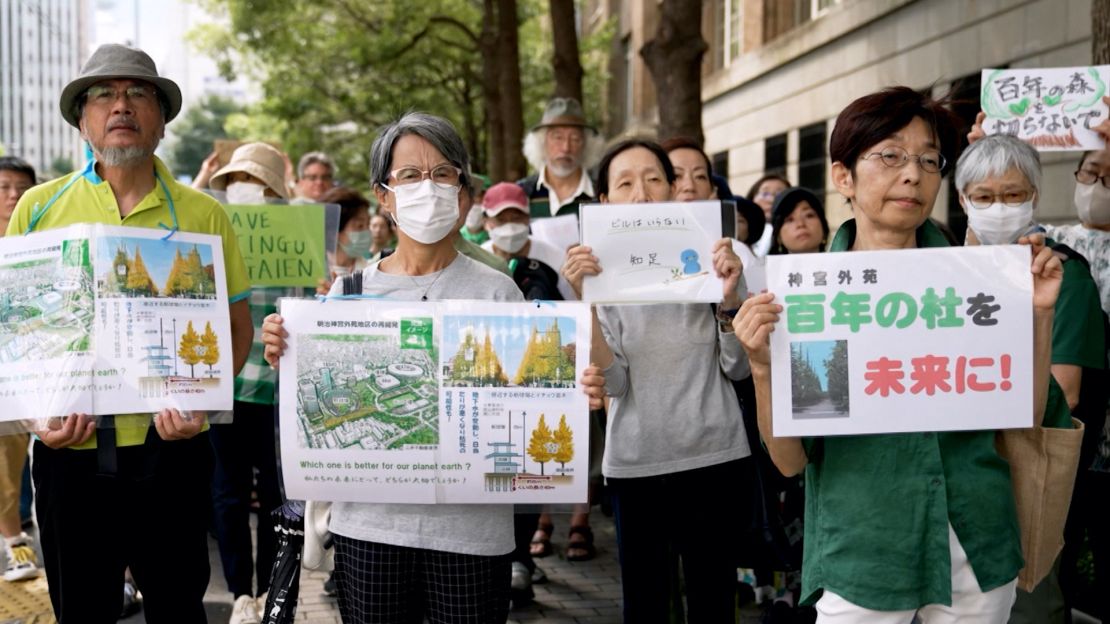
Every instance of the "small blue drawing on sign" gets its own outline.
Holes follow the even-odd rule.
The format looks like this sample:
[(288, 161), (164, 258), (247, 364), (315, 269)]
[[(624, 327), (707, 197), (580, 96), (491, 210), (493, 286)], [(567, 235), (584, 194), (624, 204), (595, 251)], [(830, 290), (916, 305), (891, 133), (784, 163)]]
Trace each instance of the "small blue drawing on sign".
[(681, 252), (680, 257), (681, 261), (683, 264), (683, 272), (687, 275), (692, 275), (700, 272), (701, 268), (698, 262), (698, 255), (696, 251), (692, 249), (688, 249)]

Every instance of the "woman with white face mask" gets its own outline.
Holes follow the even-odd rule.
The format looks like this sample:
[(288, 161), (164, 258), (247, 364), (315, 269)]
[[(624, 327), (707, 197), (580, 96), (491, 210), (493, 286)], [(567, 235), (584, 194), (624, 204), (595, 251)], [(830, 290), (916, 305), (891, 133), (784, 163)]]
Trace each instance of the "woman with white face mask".
[[(510, 565), (509, 554), (513, 549), (513, 508), (508, 505), (440, 505), (335, 503), (331, 510), (330, 530), (335, 540), (335, 565), (340, 613), (345, 623), (432, 621), (505, 622), (509, 606)], [(455, 251), (453, 240), (464, 206), (459, 194), (470, 192), (469, 161), (463, 141), (449, 122), (441, 118), (415, 111), (384, 127), (371, 148), (371, 181), (382, 211), (398, 225), (396, 252), (362, 271), (362, 293), (402, 301), (467, 300), (522, 301), (521, 293), (510, 278)], [(276, 367), (287, 345), (280, 315), (269, 315), (263, 328), (266, 360)], [(590, 376), (579, 381), (588, 392), (600, 398), (603, 378)], [(342, 281), (333, 284), (332, 295), (342, 294)]]
[(1085, 152), (1075, 174), (1076, 184), (1074, 194), (1074, 204), (1080, 223), (1061, 226), (1050, 226), (1046, 228), (1049, 236), (1071, 247), (1085, 256), (1091, 266), (1091, 271), (1099, 290), (1103, 310), (1110, 314), (1110, 149)]
[[(1073, 578), (1084, 533), (1089, 528), (1094, 532), (1103, 519), (1089, 512), (1092, 502), (1105, 500), (1107, 492), (1086, 474), (1103, 429), (1106, 414), (1104, 328), (1098, 292), (1090, 272), (1081, 260), (1069, 256), (1070, 250), (1049, 238), (1046, 242), (1063, 262), (1063, 277), (1055, 309), (1052, 337), (1051, 374), (1064, 392), (1071, 415), (1087, 424), (1079, 464), (1083, 467), (1077, 479), (1060, 566), (1060, 576), (1050, 575), (1033, 594), (1019, 590), (1010, 621), (1015, 623), (1052, 621), (1052, 605), (1064, 603), (1060, 579)], [(1010, 244), (1028, 233), (1040, 230), (1033, 217), (1039, 194), (1042, 171), (1038, 152), (1025, 142), (1008, 135), (992, 135), (979, 140), (966, 149), (958, 161), (955, 180), (960, 202), (968, 216), (967, 245)], [(1098, 565), (1105, 565), (1105, 559), (1095, 548)]]
[[(329, 268), (333, 279), (348, 275), (364, 269), (372, 257), (372, 236), (370, 226), (369, 200), (359, 192), (349, 187), (339, 186), (328, 190), (320, 199), (322, 203), (339, 205), (340, 209), (336, 248), (334, 254), (329, 256)], [(326, 282), (327, 287), (321, 294), (326, 294), (330, 289), (332, 279)]]

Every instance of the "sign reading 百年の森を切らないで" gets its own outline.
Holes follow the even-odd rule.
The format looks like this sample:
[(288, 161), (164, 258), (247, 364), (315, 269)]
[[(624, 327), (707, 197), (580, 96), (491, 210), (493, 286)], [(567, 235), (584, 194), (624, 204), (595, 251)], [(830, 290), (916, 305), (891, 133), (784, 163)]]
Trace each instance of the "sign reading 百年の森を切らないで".
[(1062, 68), (1004, 69), (986, 69), (982, 71), (981, 107), (986, 116), (982, 129), (988, 134), (1009, 134), (1025, 140), (1039, 150), (1047, 151), (1102, 149), (1106, 144), (1093, 128), (1107, 119), (1108, 109), (1102, 98), (1108, 94), (1107, 85), (1110, 81), (1110, 65)]
[(773, 429), (776, 436), (807, 436), (1031, 427), (1033, 423), (1032, 285), (1029, 248), (1013, 245), (975, 247), (770, 256), (767, 263), (768, 287), (784, 310), (771, 336)]

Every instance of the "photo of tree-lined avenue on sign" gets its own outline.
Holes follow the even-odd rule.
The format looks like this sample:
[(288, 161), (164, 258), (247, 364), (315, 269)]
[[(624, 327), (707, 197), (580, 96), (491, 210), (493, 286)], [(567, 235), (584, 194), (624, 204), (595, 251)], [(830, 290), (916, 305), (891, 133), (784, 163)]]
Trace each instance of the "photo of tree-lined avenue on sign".
[(436, 352), (433, 346), (419, 339), (416, 346), (402, 345), (395, 332), (394, 336), (317, 334), (301, 336), (298, 348), (298, 407), (301, 445), (306, 448), (379, 450), (425, 448), (435, 448), (439, 441), (438, 424), (438, 383), (435, 373)]
[(99, 265), (98, 285), (101, 297), (160, 297), (194, 299), (216, 299), (216, 289), (211, 247), (207, 245), (143, 238), (104, 238), (99, 245)]
[(0, 362), (13, 362), (23, 360), (39, 360), (60, 357), (68, 353), (84, 352), (91, 349), (91, 325), (94, 315), (94, 294), (88, 240), (63, 240), (61, 262), (56, 258), (37, 259), (0, 266)]

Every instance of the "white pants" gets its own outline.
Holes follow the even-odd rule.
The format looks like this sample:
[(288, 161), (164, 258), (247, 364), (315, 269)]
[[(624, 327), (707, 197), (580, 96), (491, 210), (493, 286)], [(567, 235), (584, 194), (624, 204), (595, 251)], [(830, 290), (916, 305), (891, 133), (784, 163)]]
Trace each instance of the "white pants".
[(895, 611), (877, 611), (858, 606), (826, 589), (815, 606), (818, 613), (817, 624), (910, 624), (916, 615), (920, 624), (1006, 624), (1015, 598), (1016, 580), (985, 593), (980, 591), (978, 582), (962, 547), (953, 529), (949, 524), (952, 589), (952, 606), (930, 604), (915, 610)]

